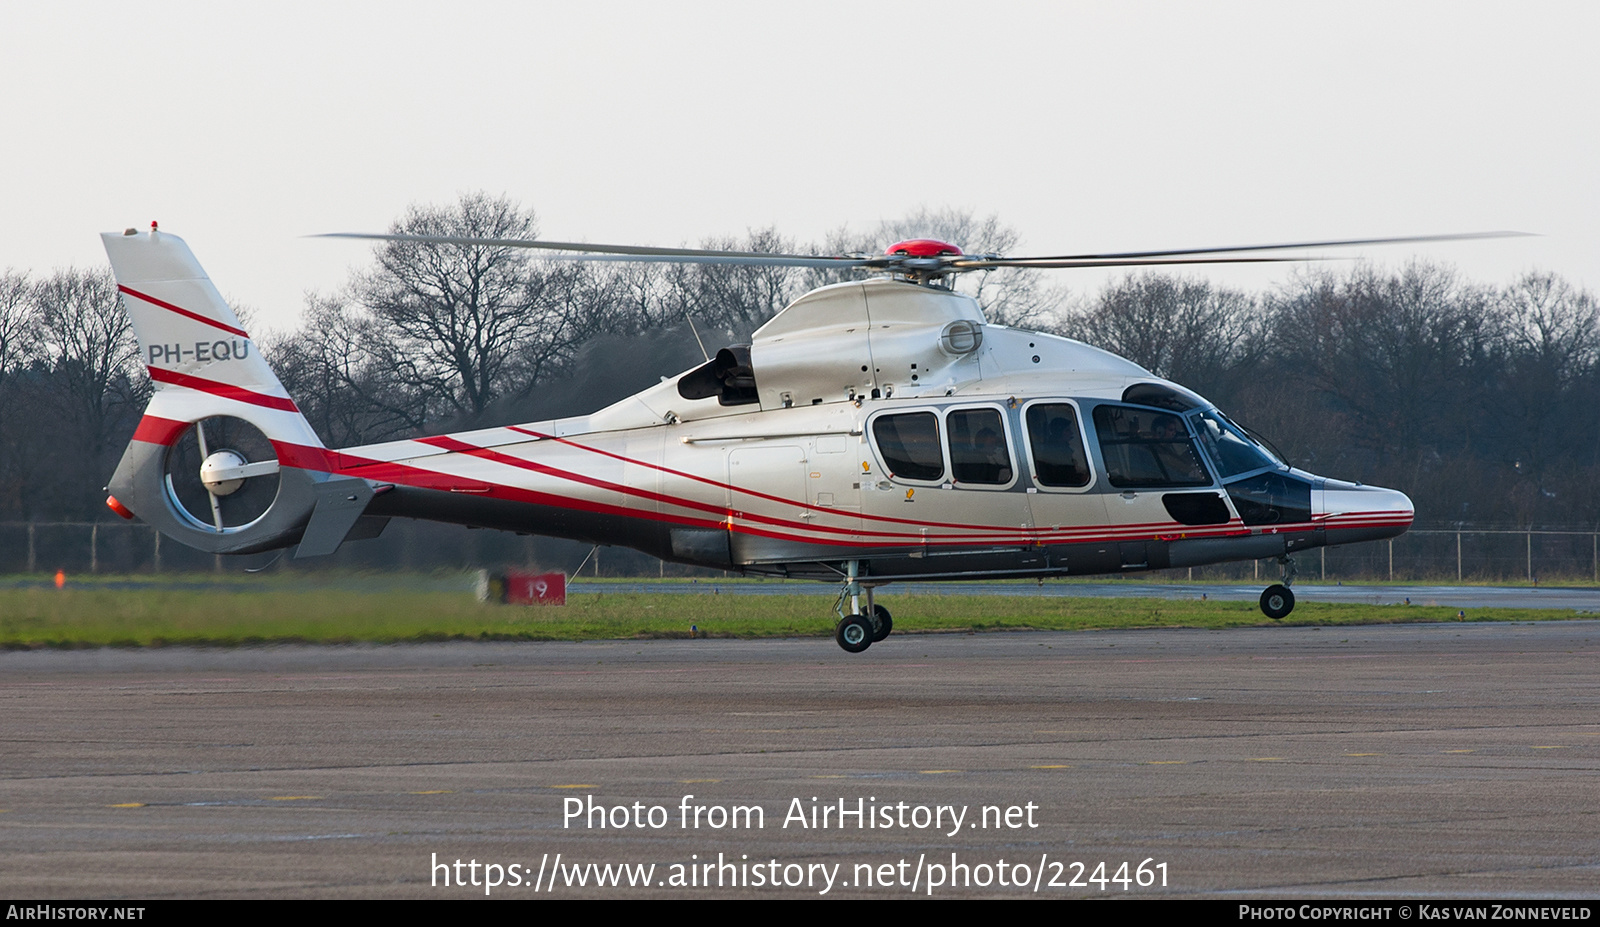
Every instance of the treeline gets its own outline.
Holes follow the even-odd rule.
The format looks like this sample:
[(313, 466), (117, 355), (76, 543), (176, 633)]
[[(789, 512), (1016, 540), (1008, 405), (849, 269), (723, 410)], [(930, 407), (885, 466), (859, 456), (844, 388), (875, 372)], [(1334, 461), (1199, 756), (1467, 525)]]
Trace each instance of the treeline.
[[(1268, 293), (1248, 293), (1172, 273), (1135, 273), (1091, 295), (1073, 295), (1069, 275), (1010, 270), (957, 277), (956, 286), (979, 299), (992, 321), (1061, 334), (1109, 349), (1199, 392), (1272, 443), (1292, 463), (1321, 474), (1400, 488), (1416, 500), (1420, 524), (1594, 526), (1600, 518), (1600, 422), (1600, 325), (1595, 297), (1554, 275), (1532, 274), (1501, 288), (1468, 282), (1444, 266), (1414, 264), (1397, 271), (1366, 268), (1306, 271)], [(525, 249), (390, 243), (376, 247), (372, 263), (338, 291), (311, 297), (298, 330), (259, 336), (264, 352), (325, 442), (337, 446), (589, 412), (692, 366), (725, 344), (739, 342), (795, 297), (845, 275), (785, 267), (548, 261)], [(40, 277), (9, 270), (0, 282), (0, 520), (101, 519), (104, 486), (150, 389), (108, 273), (67, 269)], [(924, 212), (868, 230), (839, 230), (819, 244), (797, 242), (769, 229), (700, 244), (706, 248), (806, 254), (874, 253), (898, 238), (933, 237), (958, 243), (969, 252), (1017, 252), (1016, 234), (997, 221), (954, 211)], [(473, 194), (445, 207), (414, 207), (392, 227), (394, 232), (504, 239), (538, 235), (534, 214), (505, 199)]]

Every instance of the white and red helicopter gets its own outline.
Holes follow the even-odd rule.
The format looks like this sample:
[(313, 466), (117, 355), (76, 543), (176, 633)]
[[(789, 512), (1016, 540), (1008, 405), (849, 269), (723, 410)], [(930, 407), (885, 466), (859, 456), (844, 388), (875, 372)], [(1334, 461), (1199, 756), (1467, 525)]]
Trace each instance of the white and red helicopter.
[(156, 391), (109, 485), (107, 505), (203, 552), (243, 554), (298, 545), (295, 557), (329, 554), (347, 541), (376, 536), (391, 517), (417, 518), (627, 546), (667, 560), (746, 573), (839, 582), (837, 643), (856, 653), (889, 635), (893, 621), (872, 590), (900, 579), (958, 580), (1118, 573), (1267, 558), (1280, 562), (1283, 576), (1260, 596), (1263, 613), (1281, 619), (1294, 608), (1292, 555), (1312, 548), (1395, 537), (1412, 524), (1413, 504), (1399, 491), (1325, 478), (1291, 468), (1205, 399), (1118, 356), (1070, 339), (988, 323), (975, 300), (944, 285), (953, 274), (1004, 267), (1055, 268), (1285, 261), (1284, 250), (1484, 236), (1445, 236), (1029, 258), (971, 255), (932, 239), (896, 243), (882, 256), (820, 256), (398, 235), (345, 237), (543, 249), (574, 260), (628, 260), (870, 269), (884, 276), (822, 287), (796, 300), (755, 332), (749, 344), (722, 347), (709, 362), (590, 415), (341, 449), (325, 448), (183, 241), (153, 227), (102, 236)]

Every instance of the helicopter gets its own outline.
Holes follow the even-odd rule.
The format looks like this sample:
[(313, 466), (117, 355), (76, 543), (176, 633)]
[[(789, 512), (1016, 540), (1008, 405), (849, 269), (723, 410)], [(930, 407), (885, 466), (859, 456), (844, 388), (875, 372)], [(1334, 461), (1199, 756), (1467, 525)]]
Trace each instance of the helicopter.
[(1055, 577), (1126, 573), (1247, 560), (1275, 559), (1282, 573), (1259, 597), (1263, 614), (1280, 620), (1294, 610), (1294, 556), (1314, 548), (1392, 538), (1405, 532), (1415, 518), (1412, 502), (1400, 491), (1315, 475), (1293, 467), (1202, 396), (1111, 353), (1069, 338), (990, 323), (975, 300), (948, 285), (956, 274), (1005, 267), (1054, 268), (1302, 261), (1305, 249), (1502, 236), (1490, 233), (1041, 257), (964, 254), (957, 245), (925, 238), (896, 242), (881, 255), (804, 255), (447, 236), (341, 233), (329, 237), (537, 249), (567, 260), (758, 264), (874, 271), (881, 275), (821, 287), (796, 299), (741, 344), (724, 346), (700, 365), (590, 415), (336, 449), (323, 444), (183, 240), (152, 226), (101, 235), (155, 391), (107, 487), (109, 508), (204, 552), (241, 555), (295, 546), (295, 558), (331, 554), (347, 542), (378, 536), (392, 517), (414, 518), (631, 547), (667, 561), (758, 575), (837, 583), (835, 641), (853, 654), (889, 637), (894, 620), (873, 592), (894, 581)]

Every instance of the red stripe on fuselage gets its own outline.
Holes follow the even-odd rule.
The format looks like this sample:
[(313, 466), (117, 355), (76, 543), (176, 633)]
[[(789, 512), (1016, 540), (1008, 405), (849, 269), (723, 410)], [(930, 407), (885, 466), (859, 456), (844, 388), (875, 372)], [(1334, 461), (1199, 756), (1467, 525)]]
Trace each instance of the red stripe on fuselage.
[[(552, 440), (564, 445), (634, 465), (756, 498), (788, 505), (828, 515), (837, 515), (836, 509), (788, 499), (625, 456), (558, 437), (528, 430), (517, 426), (507, 426), (509, 430), (546, 440)], [(923, 528), (946, 528), (971, 531), (986, 531), (991, 533), (1010, 534), (1038, 529), (1024, 529), (1007, 526), (927, 522), (897, 517), (860, 513), (859, 517), (863, 520)], [(1148, 524), (1172, 526), (1175, 522), (1161, 522)], [(899, 536), (889, 532), (867, 532), (889, 536)]]
[[(886, 535), (871, 540), (809, 536), (794, 531), (817, 532), (817, 528), (786, 520), (738, 512), (706, 503), (695, 503), (694, 508), (717, 518), (694, 517), (649, 511), (501, 484), (484, 483), (484, 496), (514, 502), (693, 527), (728, 530), (732, 532), (794, 542), (853, 548), (894, 547), (950, 547), (980, 545), (1032, 546), (1044, 543), (1089, 543), (1130, 539), (1128, 526), (1099, 526), (1065, 529), (1014, 529), (1006, 538), (987, 535)], [(273, 442), (279, 459), (286, 466), (332, 472), (421, 489), (447, 492), (460, 490), (464, 477), (400, 463), (373, 460), (319, 448)], [(442, 449), (465, 448), (454, 452), (521, 466), (561, 478), (561, 471), (469, 445), (447, 436), (419, 439)], [(1182, 533), (1190, 537), (1238, 535), (1248, 533), (1237, 525), (1187, 530)], [(608, 482), (588, 478), (583, 481), (598, 488), (626, 490)], [(1153, 538), (1176, 527), (1170, 524), (1164, 532), (1140, 531), (1140, 536)], [(786, 531), (752, 525), (747, 521), (790, 529)], [(860, 534), (846, 529), (830, 529), (843, 534)]]
[(119, 284), (118, 291), (127, 294), (154, 305), (199, 322), (245, 338), (249, 338), (248, 333), (241, 329), (210, 318), (124, 286)]
[[(849, 547), (1010, 545), (1029, 546), (1051, 543), (1090, 543), (1122, 540), (1244, 536), (1255, 532), (1237, 522), (1202, 528), (1178, 525), (1172, 522), (1056, 528), (1014, 528), (969, 535), (917, 535), (809, 525), (787, 519), (748, 513), (696, 500), (683, 499), (575, 473), (463, 442), (453, 436), (434, 436), (415, 440), (450, 453), (460, 454), (610, 491), (694, 510), (716, 518), (666, 514), (463, 477), (401, 463), (372, 460), (345, 453), (275, 442), (279, 458), (285, 465), (331, 472), (437, 491), (461, 491), (464, 482), (474, 483), (473, 492), (504, 500), (644, 520), (706, 528), (721, 528), (739, 533), (797, 542)], [(1352, 520), (1339, 527), (1409, 524), (1412, 516), (1390, 512), (1346, 513), (1335, 518)], [(983, 532), (983, 526), (926, 523), (894, 518), (894, 522), (921, 527), (945, 527)], [(1273, 533), (1298, 533), (1316, 530), (1310, 522), (1268, 528)], [(795, 507), (816, 508), (754, 491), (746, 493)], [(630, 459), (555, 438), (566, 444), (626, 462)], [(858, 540), (815, 536), (819, 534), (872, 535)], [(733, 487), (690, 474), (679, 474), (719, 488)], [(664, 472), (680, 473), (663, 467), (653, 467)], [(514, 430), (548, 439), (520, 428)]]
[[(954, 538), (967, 542), (1010, 543), (1029, 543), (1030, 530), (1021, 528), (987, 528), (979, 526), (953, 526), (981, 533), (969, 535), (928, 535), (811, 525), (789, 519), (731, 509), (725, 506), (667, 495), (650, 490), (618, 484), (468, 444), (447, 435), (415, 439), (420, 443), (522, 469), (664, 504), (796, 530), (823, 534), (868, 535), (902, 543), (922, 544), (930, 540)], [(788, 506), (829, 512), (805, 503), (762, 494), (756, 494)]]
[(151, 377), (155, 381), (205, 392), (225, 398), (273, 409), (299, 413), (298, 409), (290, 398), (268, 395), (240, 387), (187, 374), (151, 366), (147, 368)]

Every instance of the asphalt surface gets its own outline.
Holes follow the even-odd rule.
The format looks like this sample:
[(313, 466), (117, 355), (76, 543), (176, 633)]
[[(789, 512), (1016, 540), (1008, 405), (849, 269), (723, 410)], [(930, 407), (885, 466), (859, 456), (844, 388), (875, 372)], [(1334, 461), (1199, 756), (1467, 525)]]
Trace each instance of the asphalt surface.
[[(929, 897), (981, 897), (1486, 898), (1593, 896), (1599, 880), (1600, 622), (1112, 632), (896, 635), (853, 658), (826, 641), (663, 640), (622, 642), (4, 652), (0, 657), (0, 880), (13, 898), (483, 898), (487, 862), (501, 867), (494, 898), (608, 897)], [(655, 864), (646, 886), (596, 887), (587, 863)], [(832, 826), (861, 799), (880, 827)], [(940, 806), (965, 810), (961, 825), (917, 826)], [(569, 803), (593, 800), (608, 820), (563, 817)], [(761, 808), (763, 827), (717, 817), (736, 807)], [(828, 807), (829, 827), (802, 827), (792, 816)]]
[[(1524, 587), (1396, 585), (1333, 585), (1301, 583), (1293, 587), (1298, 601), (1373, 604), (1408, 604), (1470, 608), (1545, 608), (1600, 612), (1600, 587)], [(958, 595), (1105, 598), (1152, 598), (1193, 600), (1256, 601), (1271, 580), (1235, 585), (1138, 583), (1006, 583), (898, 582), (883, 587), (886, 594)], [(838, 587), (795, 583), (721, 583), (702, 581), (691, 583), (605, 582), (571, 582), (568, 593), (613, 592), (658, 593), (703, 593), (711, 589), (721, 594), (758, 595), (792, 595)]]

